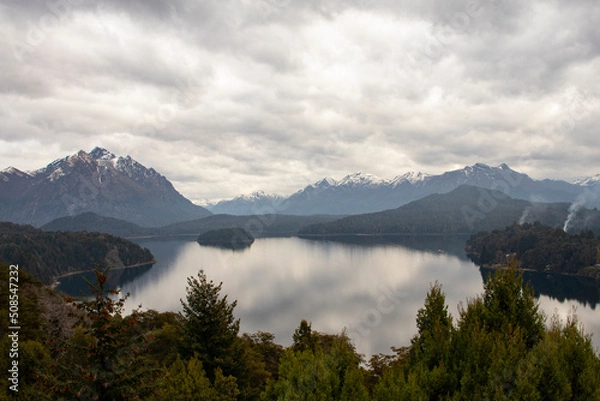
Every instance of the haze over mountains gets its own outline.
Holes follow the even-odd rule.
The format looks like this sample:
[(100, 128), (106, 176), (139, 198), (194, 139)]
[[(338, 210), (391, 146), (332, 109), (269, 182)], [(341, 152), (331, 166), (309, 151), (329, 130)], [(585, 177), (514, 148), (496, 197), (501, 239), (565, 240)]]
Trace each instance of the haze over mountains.
[(269, 213), (282, 213), (303, 215), (322, 214), (347, 215), (376, 212), (396, 208), (432, 194), (450, 192), (463, 184), (501, 191), (513, 198), (539, 202), (574, 202), (583, 196), (588, 195), (582, 202), (588, 207), (600, 206), (600, 175), (570, 183), (558, 180), (535, 180), (525, 174), (520, 173), (503, 164), (497, 167), (492, 167), (479, 163), (471, 166), (437, 175), (410, 172), (389, 180), (381, 179), (369, 174), (357, 173), (349, 175), (338, 181), (331, 178), (325, 178), (300, 190), (288, 197), (257, 192), (205, 206), (213, 212), (239, 215)]
[[(405, 235), (434, 234), (470, 234), (498, 229), (517, 223), (522, 224), (538, 221), (550, 227), (563, 228), (570, 215), (569, 203), (540, 203), (511, 198), (500, 191), (488, 190), (473, 186), (463, 185), (450, 192), (441, 194), (433, 194), (395, 209), (373, 213), (349, 216), (334, 221), (315, 224), (301, 229), (299, 234), (325, 236), (329, 235), (358, 234), (387, 235), (400, 234)], [(567, 228), (571, 233), (589, 229), (600, 234), (600, 211), (581, 208), (572, 218)]]
[[(26, 172), (10, 167), (0, 172), (0, 220), (40, 226), (58, 218), (89, 213), (121, 220), (145, 227), (158, 227), (205, 218), (214, 213), (240, 216), (261, 215), (294, 215), (301, 216), (316, 215), (343, 216), (377, 212), (394, 209), (433, 194), (445, 194), (465, 185), (500, 191), (515, 199), (537, 202), (561, 202), (573, 205), (574, 209), (581, 207), (593, 208), (600, 205), (600, 174), (571, 183), (557, 180), (535, 180), (502, 164), (495, 168), (481, 163), (438, 175), (410, 172), (391, 179), (381, 179), (369, 174), (357, 173), (349, 175), (340, 180), (324, 178), (288, 196), (268, 195), (261, 191), (212, 204), (204, 208), (194, 204), (179, 193), (167, 179), (152, 168), (147, 168), (130, 157), (117, 156), (105, 149), (96, 147), (89, 153), (82, 151), (55, 161), (35, 171)], [(140, 231), (120, 225), (117, 230), (125, 232)], [(294, 230), (304, 224), (294, 222)], [(287, 226), (291, 218), (287, 217), (283, 220)], [(107, 222), (114, 229), (116, 222)], [(87, 222), (95, 220), (88, 217)]]

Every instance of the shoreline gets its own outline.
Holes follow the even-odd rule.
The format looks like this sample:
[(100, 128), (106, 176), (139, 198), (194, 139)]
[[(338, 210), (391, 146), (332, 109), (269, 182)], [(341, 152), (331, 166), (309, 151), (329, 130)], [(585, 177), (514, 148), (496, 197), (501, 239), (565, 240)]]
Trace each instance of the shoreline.
[[(86, 270), (81, 270), (67, 273), (53, 277), (53, 281), (49, 288), (54, 289), (60, 284), (60, 279), (63, 278), (78, 275), (95, 271), (97, 269), (88, 269)], [(116, 271), (123, 270), (132, 269), (145, 266), (151, 266), (157, 263), (157, 261), (155, 258), (151, 261), (147, 262), (143, 262), (131, 265), (123, 266), (122, 267), (110, 268), (109, 271)]]
[[(561, 276), (574, 277), (586, 279), (594, 281), (600, 285), (600, 278), (595, 277), (581, 274), (573, 273), (562, 272), (550, 271), (542, 271), (533, 269), (518, 267), (517, 270), (519, 272), (526, 272), (540, 274), (554, 275)], [(481, 269), (494, 270), (505, 270), (509, 268), (508, 266), (504, 265), (497, 264), (489, 265), (490, 264), (483, 265), (479, 265), (475, 264)], [(581, 269), (586, 269), (590, 268), (589, 266)]]

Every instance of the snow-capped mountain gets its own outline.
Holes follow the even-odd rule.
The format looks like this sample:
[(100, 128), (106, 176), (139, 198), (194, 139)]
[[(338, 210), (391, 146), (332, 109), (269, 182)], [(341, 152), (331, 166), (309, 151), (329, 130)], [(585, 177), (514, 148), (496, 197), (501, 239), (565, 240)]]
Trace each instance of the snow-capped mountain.
[(587, 187), (597, 186), (600, 185), (600, 174), (597, 174), (597, 175), (589, 177), (578, 179), (573, 182), (576, 185)]
[[(494, 168), (482, 163), (476, 164), (437, 175), (431, 175), (419, 172), (408, 172), (391, 179), (383, 179), (370, 174), (360, 172), (349, 175), (339, 180), (324, 178), (277, 202), (277, 212), (281, 213), (302, 215), (321, 214), (348, 215), (375, 212), (396, 208), (413, 201), (435, 193), (447, 193), (463, 185), (471, 185), (501, 191), (514, 198), (528, 200), (552, 202), (573, 202), (583, 191), (582, 186), (554, 180), (534, 180), (525, 174), (513, 170), (504, 163)], [(243, 212), (239, 212), (229, 200), (220, 202), (232, 206), (226, 211), (231, 214), (244, 214), (253, 207), (245, 202)]]
[(209, 211), (192, 203), (177, 192), (169, 181), (154, 169), (145, 167), (130, 157), (118, 157), (107, 150), (96, 147), (89, 153), (82, 151), (55, 161), (40, 169), (30, 172), (23, 172), (11, 167), (0, 172), (0, 220), (31, 224), (39, 226), (56, 218), (88, 212), (121, 219), (145, 226), (155, 226), (203, 217), (210, 215)]
[(248, 195), (241, 195), (230, 200), (221, 201), (213, 205), (207, 205), (207, 207), (213, 214), (253, 215), (262, 214), (274, 214), (279, 212), (284, 199), (282, 196), (265, 194), (263, 191), (258, 191)]
[(392, 180), (391, 184), (394, 186), (402, 185), (406, 183), (413, 185), (417, 185), (420, 183), (425, 183), (432, 175), (412, 171), (396, 177)]

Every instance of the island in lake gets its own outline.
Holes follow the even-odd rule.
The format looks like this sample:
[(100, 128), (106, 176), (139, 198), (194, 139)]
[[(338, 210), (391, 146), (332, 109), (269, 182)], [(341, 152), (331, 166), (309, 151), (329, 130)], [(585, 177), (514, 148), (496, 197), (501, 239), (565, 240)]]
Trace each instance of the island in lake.
[(242, 249), (251, 246), (254, 241), (254, 237), (247, 231), (242, 228), (226, 228), (222, 229), (219, 229), (207, 231), (198, 237), (197, 242), (201, 245), (213, 246), (231, 249)]

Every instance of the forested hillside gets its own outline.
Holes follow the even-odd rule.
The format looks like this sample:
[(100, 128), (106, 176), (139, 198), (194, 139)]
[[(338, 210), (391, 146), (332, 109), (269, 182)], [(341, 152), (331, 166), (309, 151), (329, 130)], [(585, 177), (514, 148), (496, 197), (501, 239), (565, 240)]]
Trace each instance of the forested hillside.
[(248, 232), (242, 228), (224, 228), (215, 230), (208, 231), (200, 235), (196, 241), (201, 245), (206, 245), (234, 249), (240, 249), (248, 247), (255, 241), (254, 237)]
[[(213, 401), (258, 400), (386, 401), (393, 400), (600, 400), (600, 361), (588, 335), (583, 333), (574, 315), (564, 323), (555, 318), (548, 320), (539, 311), (532, 290), (524, 286), (514, 266), (490, 276), (481, 295), (467, 301), (454, 322), (449, 313), (441, 286), (434, 283), (416, 317), (417, 332), (408, 346), (394, 349), (391, 355), (375, 355), (368, 361), (358, 354), (346, 333), (327, 334), (316, 331), (303, 319), (293, 335), (293, 344), (286, 348), (276, 344), (271, 333), (239, 334), (240, 322), (235, 317), (236, 302), (221, 293), (221, 285), (210, 281), (202, 271), (187, 280), (187, 292), (181, 313), (136, 310), (128, 316), (122, 314), (126, 299), (113, 299), (104, 272), (97, 272), (91, 300), (62, 299), (23, 272), (20, 276), (21, 319), (23, 328), (19, 336), (19, 400), (204, 400)], [(2, 335), (0, 352), (7, 355), (11, 339)], [(8, 285), (1, 285), (0, 302), (8, 304)], [(0, 266), (0, 282), (8, 282), (8, 266)], [(7, 315), (2, 313), (0, 324), (7, 328)], [(6, 385), (1, 390), (13, 395)]]
[(333, 222), (310, 226), (300, 231), (301, 235), (320, 234), (434, 234), (463, 234), (503, 227), (519, 220), (530, 203), (526, 201), (512, 199), (501, 193), (470, 186), (462, 186), (447, 194), (435, 194), (396, 209), (375, 213), (347, 217)]
[(21, 226), (11, 223), (0, 223), (0, 263), (15, 264), (46, 284), (52, 283), (54, 277), (78, 271), (88, 271), (109, 266), (113, 268), (120, 268), (128, 266), (154, 263), (154, 258), (150, 251), (124, 239), (101, 233), (79, 232), (44, 232), (30, 226)]
[(388, 234), (469, 234), (503, 228), (517, 222), (532, 222), (539, 221), (550, 226), (562, 228), (568, 219), (568, 232), (576, 232), (591, 230), (600, 235), (600, 212), (596, 209), (589, 210), (584, 208), (571, 209), (571, 205), (564, 203), (537, 203), (514, 199), (503, 193), (478, 187), (464, 185), (448, 193), (431, 195), (398, 208), (381, 212), (351, 216), (328, 223), (315, 224), (300, 230), (299, 235), (314, 235), (367, 234), (383, 235)]
[(181, 222), (160, 227), (142, 227), (132, 223), (91, 213), (86, 213), (76, 216), (59, 218), (41, 227), (45, 231), (97, 231), (125, 237), (155, 236), (159, 237), (180, 236), (187, 236), (196, 237), (200, 234), (212, 230), (236, 227), (243, 227), (255, 237), (268, 236), (294, 235), (302, 228), (314, 224), (336, 220), (340, 216), (323, 216), (319, 215), (307, 216), (299, 216), (275, 214), (239, 216), (227, 215), (215, 215), (204, 218)]
[(591, 276), (596, 270), (600, 279), (600, 269), (594, 266), (600, 263), (600, 239), (596, 238), (592, 232), (584, 232), (573, 235), (567, 233), (561, 229), (545, 226), (539, 223), (533, 224), (513, 225), (507, 228), (486, 233), (480, 233), (471, 237), (467, 242), (467, 252), (469, 256), (476, 264), (486, 266), (504, 264), (511, 258), (516, 258), (520, 261), (520, 265), (529, 269), (541, 271), (584, 275)]

